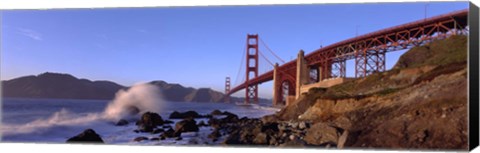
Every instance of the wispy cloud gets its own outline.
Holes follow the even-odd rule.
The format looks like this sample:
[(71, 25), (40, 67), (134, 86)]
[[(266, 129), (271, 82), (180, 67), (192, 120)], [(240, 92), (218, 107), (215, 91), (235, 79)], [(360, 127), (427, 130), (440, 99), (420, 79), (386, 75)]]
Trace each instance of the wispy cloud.
[(31, 29), (23, 28), (17, 28), (20, 34), (35, 40), (43, 40), (42, 35), (42, 34), (38, 32)]

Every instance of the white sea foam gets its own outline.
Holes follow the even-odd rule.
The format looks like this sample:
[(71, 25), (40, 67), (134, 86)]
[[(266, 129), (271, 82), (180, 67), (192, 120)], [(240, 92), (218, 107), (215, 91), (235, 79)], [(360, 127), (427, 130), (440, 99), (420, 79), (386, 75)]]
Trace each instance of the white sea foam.
[(127, 90), (121, 90), (117, 92), (115, 98), (107, 107), (104, 112), (105, 118), (115, 121), (126, 118), (130, 117), (138, 113), (143, 113), (148, 111), (155, 112), (161, 112), (164, 104), (160, 90), (156, 86), (149, 84), (138, 84), (133, 86)]
[[(138, 115), (131, 115), (133, 107), (137, 109), (139, 114), (143, 112), (150, 111), (156, 112), (164, 116), (168, 115), (172, 110), (181, 111), (194, 110), (205, 115), (215, 109), (233, 112), (240, 116), (257, 117), (275, 112), (274, 108), (254, 105), (246, 107), (220, 103), (192, 103), (164, 102), (159, 90), (156, 86), (145, 84), (138, 84), (127, 90), (118, 91), (114, 100), (105, 105), (105, 103), (99, 104), (88, 103), (84, 104), (80, 103), (65, 103), (60, 100), (54, 103), (40, 103), (36, 101), (29, 102), (21, 105), (29, 109), (23, 113), (17, 113), (13, 109), (9, 111), (11, 117), (25, 117), (51, 110), (49, 108), (38, 110), (30, 105), (55, 106), (59, 104), (64, 104), (67, 109), (63, 109), (47, 116), (39, 116), (37, 120), (26, 122), (20, 120), (17, 122), (11, 121), (7, 124), (1, 124), (2, 141), (19, 142), (52, 142), (63, 143), (69, 138), (79, 133), (88, 128), (94, 129), (102, 138), (107, 144), (131, 144), (154, 145), (160, 144), (165, 145), (197, 144), (212, 143), (207, 137), (211, 131), (211, 127), (201, 127), (199, 133), (188, 133), (182, 134), (183, 140), (178, 142), (173, 138), (161, 141), (150, 141), (134, 142), (133, 139), (140, 136), (151, 138), (159, 136), (148, 133), (138, 133), (132, 132), (138, 127), (134, 124), (129, 124), (126, 126), (116, 126), (112, 124), (122, 118), (129, 120), (129, 118), (138, 119)], [(87, 109), (90, 107), (95, 108), (95, 113)], [(59, 108), (51, 107), (52, 112)], [(16, 103), (10, 102), (9, 105), (16, 105)], [(76, 106), (82, 106), (77, 108)]]
[(93, 113), (87, 113), (79, 114), (71, 112), (64, 108), (54, 113), (47, 118), (41, 118), (25, 124), (2, 124), (1, 131), (3, 136), (8, 136), (17, 134), (38, 133), (43, 133), (53, 127), (73, 127), (70, 129), (79, 129), (74, 127), (86, 127), (90, 125), (98, 124), (113, 125), (112, 122), (115, 122), (121, 119), (135, 116), (137, 114), (132, 114), (132, 107), (139, 111), (135, 113), (142, 113), (147, 111), (160, 112), (164, 103), (161, 97), (160, 91), (156, 86), (148, 84), (137, 84), (126, 90), (121, 90), (116, 93), (115, 99), (110, 102), (103, 112)]

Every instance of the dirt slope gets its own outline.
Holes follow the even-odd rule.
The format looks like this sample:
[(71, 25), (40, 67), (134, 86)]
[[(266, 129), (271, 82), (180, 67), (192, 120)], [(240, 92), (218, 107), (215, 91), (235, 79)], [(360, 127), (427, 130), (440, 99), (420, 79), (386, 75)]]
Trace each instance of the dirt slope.
[(282, 120), (298, 120), (328, 123), (331, 127), (349, 131), (345, 146), (354, 148), (361, 147), (387, 148), (452, 149), (468, 149), (467, 110), (467, 66), (466, 62), (467, 56), (467, 36), (453, 36), (447, 39), (435, 41), (420, 47), (415, 47), (403, 55), (393, 69), (389, 71), (375, 74), (365, 78), (356, 79), (327, 89), (313, 89), (299, 99), (296, 104), (288, 106), (276, 115)]

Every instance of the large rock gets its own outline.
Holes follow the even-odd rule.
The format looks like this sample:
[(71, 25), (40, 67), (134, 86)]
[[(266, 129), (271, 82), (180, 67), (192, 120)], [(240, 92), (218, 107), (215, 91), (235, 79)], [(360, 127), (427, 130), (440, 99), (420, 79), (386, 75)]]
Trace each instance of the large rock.
[(236, 114), (231, 113), (227, 111), (224, 111), (222, 114), (227, 116), (221, 119), (224, 123), (225, 122), (229, 123), (236, 122), (240, 119), (239, 118)]
[(261, 120), (265, 125), (265, 123), (274, 122), (278, 122), (279, 120), (279, 118), (274, 114), (270, 115), (267, 115), (262, 117)]
[(209, 114), (213, 116), (214, 115), (223, 115), (223, 114), (219, 109), (218, 111), (217, 109), (213, 111)]
[(104, 143), (100, 136), (93, 130), (92, 129), (88, 129), (73, 137), (68, 139), (66, 142), (69, 143)]
[(171, 128), (170, 128), (164, 132), (160, 135), (161, 140), (165, 139), (166, 138), (178, 137), (182, 135), (181, 134), (180, 132), (174, 132), (176, 131)]
[(287, 148), (294, 147), (305, 147), (307, 146), (305, 142), (297, 138), (296, 138), (292, 140), (288, 139), (286, 142), (279, 145), (281, 147), (289, 147)]
[(253, 138), (253, 143), (259, 145), (264, 145), (268, 144), (267, 135), (268, 134), (266, 134), (262, 132), (263, 133), (260, 133), (256, 134), (254, 140)]
[(218, 140), (219, 137), (221, 137), (221, 134), (219, 130), (217, 129), (216, 128), (213, 132), (208, 135), (208, 138), (212, 139), (212, 141), (214, 141)]
[(279, 127), (278, 129), (279, 124), (275, 122), (271, 122), (269, 123), (263, 124), (262, 129), (261, 127), (261, 132), (264, 132), (268, 134), (274, 134), (279, 132)]
[(123, 126), (128, 124), (129, 122), (127, 120), (123, 119), (120, 120), (114, 125), (119, 126)]
[(148, 138), (146, 137), (137, 137), (132, 141), (138, 142), (146, 140), (148, 140)]
[(339, 137), (337, 131), (337, 129), (326, 124), (322, 123), (317, 123), (315, 124), (307, 130), (306, 135), (304, 139), (306, 142), (307, 143), (311, 145), (319, 145), (332, 144), (337, 144), (338, 138)]
[(191, 118), (190, 119), (186, 119), (176, 123), (175, 128), (175, 132), (198, 132), (199, 130), (198, 126), (197, 125), (195, 120)]
[(205, 117), (201, 115), (194, 111), (189, 111), (181, 113), (182, 112), (180, 112), (175, 111), (171, 113), (169, 117), (171, 119), (178, 119), (195, 118), (200, 118)]
[(160, 115), (156, 114), (158, 113), (147, 112), (143, 114), (141, 118), (137, 123), (137, 127), (138, 125), (141, 132), (153, 132), (155, 127), (162, 125), (163, 125), (164, 122)]

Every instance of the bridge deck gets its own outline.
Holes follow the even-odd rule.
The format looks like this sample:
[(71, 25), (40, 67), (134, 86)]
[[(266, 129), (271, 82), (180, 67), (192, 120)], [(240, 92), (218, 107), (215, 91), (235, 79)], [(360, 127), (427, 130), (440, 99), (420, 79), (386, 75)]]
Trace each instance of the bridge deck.
[[(316, 50), (306, 55), (305, 58), (309, 65), (315, 64), (319, 64), (320, 60), (325, 60), (325, 58), (336, 58), (331, 56), (336, 54), (337, 48), (355, 45), (359, 43), (369, 44), (374, 43), (373, 41), (381, 42), (384, 44), (397, 43), (395, 38), (401, 33), (410, 36), (417, 38), (423, 37), (425, 34), (417, 35), (421, 32), (428, 32), (428, 35), (432, 35), (436, 32), (446, 32), (451, 29), (458, 27), (464, 28), (467, 26), (468, 10), (462, 10), (450, 13), (433, 17), (412, 22), (380, 30), (362, 35), (338, 42)], [(273, 70), (249, 80), (249, 84), (260, 84), (268, 81), (273, 80)], [(278, 67), (281, 70), (288, 70), (296, 67), (296, 60), (292, 60)], [(245, 82), (230, 90), (230, 92), (226, 94), (230, 95), (245, 88), (246, 82)], [(342, 52), (342, 56), (346, 56), (347, 60), (353, 58), (352, 49), (346, 52)], [(444, 27), (442, 29), (438, 28), (433, 33), (434, 25), (453, 20), (455, 21), (440, 25)]]

